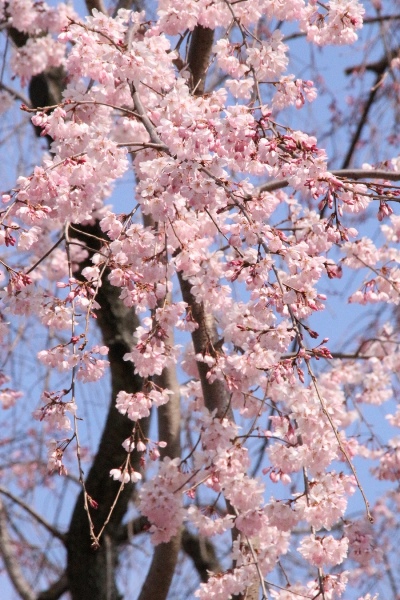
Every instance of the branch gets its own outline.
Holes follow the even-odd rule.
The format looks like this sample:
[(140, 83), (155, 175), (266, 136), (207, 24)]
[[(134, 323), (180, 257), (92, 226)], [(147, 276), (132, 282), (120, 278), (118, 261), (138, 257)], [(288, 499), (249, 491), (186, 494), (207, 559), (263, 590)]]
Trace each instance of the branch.
[[(97, 312), (97, 322), (100, 327), (104, 343), (109, 347), (109, 355), (112, 393), (110, 407), (97, 454), (85, 483), (86, 493), (99, 503), (99, 508), (89, 515), (96, 532), (100, 531), (115, 500), (119, 487), (118, 483), (111, 480), (109, 471), (125, 461), (126, 454), (121, 444), (132, 432), (132, 422), (115, 409), (115, 396), (122, 390), (132, 393), (138, 392), (142, 386), (142, 380), (134, 372), (134, 366), (123, 361), (123, 356), (131, 350), (132, 336), (138, 324), (138, 320), (133, 310), (125, 307), (119, 297), (121, 291), (109, 283), (106, 270), (97, 300), (101, 307)], [(70, 593), (73, 600), (86, 600), (90, 597), (99, 600), (117, 600), (120, 596), (116, 587), (115, 570), (117, 559), (115, 534), (127, 509), (133, 486), (125, 485), (105, 530), (106, 543), (95, 552), (91, 547), (88, 515), (85, 511), (83, 492), (78, 496), (69, 527), (67, 544), (68, 556), (67, 576)], [(29, 90), (32, 108), (57, 105), (60, 101), (62, 92), (65, 86), (65, 75), (62, 68), (51, 68), (31, 78)], [(105, 237), (98, 224), (81, 226), (72, 234), (86, 242), (85, 236), (95, 234), (99, 239), (97, 251)], [(28, 35), (9, 27), (9, 35), (17, 47), (21, 47), (28, 41)], [(136, 470), (140, 470), (140, 455), (135, 451), (132, 455), (132, 467)], [(141, 421), (142, 435), (147, 436), (148, 418)], [(79, 267), (91, 266), (90, 258)], [(47, 136), (49, 144), (53, 141)], [(90, 237), (91, 247), (94, 240)]]
[(146, 532), (150, 528), (151, 524), (145, 516), (141, 515), (120, 526), (116, 535), (116, 540), (118, 544), (124, 544), (129, 542), (132, 537), (139, 535)]
[(342, 168), (345, 169), (350, 165), (353, 154), (360, 139), (363, 129), (367, 122), (369, 112), (374, 102), (379, 89), (379, 84), (383, 75), (383, 70), (382, 73), (377, 72), (375, 82), (373, 86), (370, 90), (367, 100), (364, 105), (363, 110), (359, 119), (357, 127), (355, 132), (351, 140), (350, 146), (344, 160), (343, 159)]
[(108, 13), (103, 2), (103, 0), (85, 0), (86, 6), (89, 13), (90, 14), (92, 14), (93, 9), (95, 9), (102, 13), (107, 15)]
[(14, 548), (12, 539), (9, 535), (5, 508), (0, 499), (0, 552), (2, 556), (5, 568), (12, 583), (22, 600), (35, 600), (35, 595), (25, 578), (20, 567), (19, 561)]
[(115, 9), (113, 13), (113, 17), (115, 17), (118, 12), (121, 8), (124, 9), (130, 9), (139, 12), (144, 9), (144, 1), (142, 0), (118, 0)]
[[(208, 581), (209, 576), (209, 572), (218, 573), (223, 571), (222, 567), (216, 555), (215, 547), (209, 539), (197, 535), (184, 528), (181, 536), (182, 549), (188, 556), (192, 560), (202, 582)], [(118, 541), (121, 543), (127, 543), (133, 536), (142, 534), (149, 529), (150, 523), (146, 517), (140, 516), (120, 527)]]
[(64, 593), (68, 591), (69, 588), (68, 583), (68, 579), (66, 573), (63, 573), (59, 579), (55, 582), (46, 590), (40, 592), (36, 599), (37, 600), (58, 600)]
[[(166, 404), (157, 408), (158, 420), (158, 432), (159, 440), (167, 443), (166, 448), (160, 448), (161, 458), (168, 456), (172, 458), (180, 457), (181, 453), (180, 434), (181, 419), (180, 404), (180, 388), (176, 373), (175, 367), (168, 367), (163, 370), (161, 376), (153, 376), (153, 380), (156, 385), (162, 388), (171, 390), (173, 392)], [(174, 345), (172, 333), (168, 338), (167, 343), (172, 346)]]
[(215, 548), (211, 541), (209, 539), (201, 537), (192, 533), (185, 528), (182, 534), (182, 548), (187, 555), (191, 558), (202, 582), (206, 582), (209, 577), (209, 572), (216, 573), (222, 572), (222, 567), (216, 555)]
[(28, 107), (31, 107), (30, 102), (28, 98), (23, 93), (16, 90), (7, 85), (2, 82), (0, 82), (0, 89), (4, 90), (5, 91), (16, 99), (20, 100), (20, 101)]
[(382, 75), (389, 65), (389, 59), (391, 60), (397, 56), (398, 56), (400, 50), (399, 46), (391, 51), (389, 58), (385, 55), (380, 60), (368, 63), (352, 66), (345, 69), (345, 74), (350, 75), (356, 72), (367, 71), (371, 71), (379, 75)]
[[(330, 352), (331, 358), (335, 359), (348, 360), (370, 360), (374, 355), (368, 355), (353, 353)], [(298, 357), (298, 352), (292, 352), (291, 353), (285, 354), (281, 356), (281, 360), (285, 360)], [(307, 358), (316, 358), (318, 359), (325, 358), (317, 354), (313, 354), (310, 350), (307, 353)]]
[(135, 109), (137, 113), (149, 136), (152, 143), (157, 145), (160, 149), (165, 151), (169, 153), (168, 147), (163, 143), (158, 135), (154, 126), (147, 114), (144, 108), (139, 94), (134, 84), (132, 82), (130, 85), (131, 94)]
[[(381, 179), (391, 181), (400, 181), (400, 172), (388, 171), (378, 169), (374, 170), (360, 169), (349, 169), (346, 168), (342, 169), (329, 171), (337, 178), (360, 180), (363, 179)], [(263, 192), (271, 192), (289, 186), (289, 182), (286, 178), (281, 180), (277, 180), (265, 183), (256, 190), (252, 196), (249, 196), (245, 199), (249, 200)]]
[(391, 21), (400, 20), (400, 15), (380, 15), (382, 16), (370, 17), (365, 17), (363, 20), (363, 24), (371, 24), (379, 22)]
[(196, 95), (202, 95), (204, 91), (206, 75), (209, 64), (209, 61), (212, 48), (214, 32), (212, 29), (207, 28), (197, 25), (191, 35), (191, 40), (188, 55), (188, 63), (192, 76), (192, 83), (193, 93)]
[(342, 168), (344, 169), (334, 170), (330, 172), (335, 176), (343, 178), (359, 180), (362, 179), (382, 179), (394, 181), (400, 181), (400, 172), (388, 171), (380, 169), (373, 170), (361, 169), (354, 169)]
[[(178, 273), (179, 282), (183, 299), (190, 307), (191, 315), (198, 326), (191, 334), (195, 352), (202, 355), (215, 353), (215, 347), (218, 344), (219, 338), (213, 316), (205, 310), (203, 303), (199, 304), (195, 299), (191, 291), (191, 283), (183, 278), (182, 273)], [(229, 404), (229, 397), (223, 381), (216, 379), (211, 384), (207, 377), (209, 371), (209, 367), (206, 363), (197, 361), (197, 364), (203, 395), (205, 406), (211, 413), (216, 410), (216, 417), (219, 418), (227, 417), (233, 421), (233, 414)]]
[(141, 590), (138, 600), (163, 600), (167, 598), (170, 587), (174, 574), (179, 554), (181, 543), (181, 535), (179, 531), (169, 542), (160, 544), (155, 548), (151, 564), (144, 583)]
[[(361, 114), (358, 123), (356, 130), (351, 140), (350, 146), (341, 167), (345, 169), (350, 165), (353, 155), (368, 119), (369, 112), (375, 100), (386, 70), (390, 67), (390, 62), (397, 54), (398, 56), (399, 48), (387, 52), (379, 61), (365, 65), (365, 69), (370, 70), (376, 73), (375, 83), (370, 90), (368, 97), (365, 103)], [(346, 74), (353, 72), (346, 69)]]
[(15, 503), (21, 507), (27, 512), (40, 524), (50, 533), (65, 544), (66, 542), (66, 536), (57, 529), (50, 524), (27, 504), (16, 496), (10, 492), (6, 489), (0, 486), (0, 493), (8, 497)]
[[(400, 15), (384, 15), (380, 16), (372, 17), (367, 17), (363, 18), (363, 25), (371, 24), (380, 23), (388, 21), (395, 21), (400, 19)], [(286, 42), (292, 40), (306, 37), (307, 33), (298, 31), (283, 37), (283, 42)]]
[[(63, 67), (49, 67), (44, 71), (32, 77), (29, 84), (29, 93), (30, 101), (23, 103), (34, 108), (57, 105), (62, 101), (62, 92), (65, 86), (65, 73)], [(12, 27), (8, 27), (8, 33), (10, 38), (17, 48), (21, 48), (27, 43), (29, 36), (25, 33), (19, 31)], [(41, 135), (41, 127), (35, 127), (35, 131), (38, 137)], [(49, 145), (52, 140), (46, 135)], [(22, 100), (22, 95), (17, 96)]]

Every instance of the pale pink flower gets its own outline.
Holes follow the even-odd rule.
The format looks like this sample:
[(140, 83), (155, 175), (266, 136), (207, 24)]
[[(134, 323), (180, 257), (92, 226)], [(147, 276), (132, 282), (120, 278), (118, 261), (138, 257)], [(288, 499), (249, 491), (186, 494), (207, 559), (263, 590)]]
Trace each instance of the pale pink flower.
[(342, 563), (347, 554), (349, 541), (346, 537), (339, 540), (336, 539), (332, 536), (318, 537), (318, 536), (311, 535), (302, 539), (299, 549), (298, 549), (302, 556), (313, 565), (318, 567), (329, 566), (333, 566)]
[(122, 470), (120, 469), (115, 468), (110, 471), (110, 476), (115, 480), (120, 481), (125, 484), (126, 483), (127, 483), (131, 480), (128, 472), (127, 469)]

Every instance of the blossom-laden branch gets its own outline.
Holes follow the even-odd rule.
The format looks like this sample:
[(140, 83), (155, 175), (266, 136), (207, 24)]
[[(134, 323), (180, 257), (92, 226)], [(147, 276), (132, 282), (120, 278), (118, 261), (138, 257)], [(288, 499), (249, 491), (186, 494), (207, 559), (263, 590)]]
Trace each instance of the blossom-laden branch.
[[(219, 2), (212, 6), (190, 1), (184, 8), (166, 0), (159, 7), (157, 21), (124, 9), (110, 17), (99, 2), (85, 21), (65, 7), (56, 12), (43, 3), (17, 11), (11, 2), (1, 10), (16, 46), (12, 71), (22, 80), (30, 78), (31, 105), (42, 108), (31, 120), (50, 143), (51, 154), (9, 193), (3, 195), (0, 241), (7, 249), (0, 261), (7, 282), (2, 297), (5, 313), (40, 319), (40, 325), (57, 332), (57, 344), (38, 353), (41, 364), (69, 379), (68, 387), (43, 392), (44, 405), (34, 413), (49, 429), (68, 429), (72, 414), (74, 434), (49, 444), (49, 467), (65, 474), (64, 454), (75, 445), (81, 489), (68, 530), (68, 587), (73, 599), (117, 600), (116, 574), (121, 524), (134, 490), (137, 507), (149, 522), (149, 536), (156, 549), (139, 599), (163, 600), (167, 595), (178, 558), (184, 521), (202, 537), (231, 535), (231, 569), (205, 578), (196, 594), (202, 600), (256, 595), (283, 597), (279, 588), (267, 590), (266, 576), (276, 570), (301, 522), (307, 524), (309, 535), (301, 534), (297, 550), (309, 575), (302, 584), (288, 584), (286, 593), (327, 600), (343, 594), (347, 573), (337, 571), (347, 555), (369, 566), (379, 556), (367, 541), (359, 553), (350, 554), (360, 537), (370, 539), (359, 524), (340, 536), (336, 524), (346, 518), (347, 498), (358, 488), (364, 493), (351, 459), (357, 454), (380, 459), (376, 477), (396, 481), (398, 444), (394, 441), (378, 454), (350, 433), (355, 414), (347, 410), (349, 396), (354, 403), (382, 404), (395, 394), (392, 374), (399, 365), (399, 338), (389, 325), (354, 342), (349, 350), (334, 353), (311, 327), (315, 313), (326, 311), (323, 289), (329, 282), (328, 301), (336, 281), (351, 269), (362, 269), (368, 276), (361, 289), (347, 289), (349, 302), (398, 304), (399, 274), (396, 266), (399, 223), (389, 203), (398, 201), (398, 160), (385, 158), (386, 169), (328, 171), (328, 158), (315, 137), (292, 128), (283, 109), (312, 103), (318, 93), (313, 83), (288, 74), (288, 50), (281, 30), (265, 23), (298, 21), (309, 42), (316, 45), (354, 43), (365, 12), (358, 0), (342, 3)], [(94, 462), (85, 477), (80, 432), (81, 405), (77, 382), (96, 382), (110, 366), (112, 402)], [(105, 202), (115, 181), (128, 171), (131, 147), (136, 178), (135, 201), (119, 216)], [(378, 248), (354, 228), (356, 214), (361, 228), (371, 200), (380, 199), (378, 217), (386, 243)], [(252, 477), (252, 439), (264, 440), (262, 478)], [(16, 402), (18, 394), (1, 379), (0, 398), (5, 406)], [(282, 499), (267, 498), (266, 482), (283, 484)], [(99, 324), (103, 345), (90, 343), (93, 320)], [(208, 90), (205, 75), (213, 69), (222, 86)], [(180, 390), (175, 374), (177, 362), (190, 378)], [(158, 438), (151, 440), (150, 415), (158, 412)], [(172, 334), (177, 329), (188, 344), (183, 355)], [(328, 367), (318, 373), (310, 364), (323, 358)], [(342, 459), (348, 472), (336, 472), (332, 467)], [(390, 424), (399, 425), (398, 414), (390, 416)], [(1, 321), (0, 333), (4, 336), (8, 323)], [(253, 180), (268, 182), (257, 188)]]
[[(154, 383), (162, 389), (168, 389), (171, 395), (168, 404), (158, 407), (158, 427), (159, 437), (166, 445), (166, 449), (161, 451), (161, 455), (173, 459), (180, 460), (181, 449), (180, 438), (180, 391), (175, 369), (173, 365), (165, 366), (160, 375), (154, 375)], [(167, 596), (175, 569), (181, 545), (181, 531), (180, 526), (168, 542), (160, 544), (155, 550), (151, 564), (138, 600), (164, 600)], [(205, 77), (214, 32), (209, 31), (209, 41), (204, 43), (200, 42), (204, 37), (205, 29), (197, 27), (194, 31), (189, 52), (189, 67), (194, 71), (193, 76), (200, 94)], [(153, 143), (162, 145), (161, 141), (145, 112), (139, 95), (135, 87), (131, 84), (131, 93), (135, 108)], [(173, 333), (166, 331), (166, 340), (169, 345), (173, 345)], [(151, 217), (145, 217), (145, 224), (155, 227), (155, 223)], [(152, 519), (152, 511), (146, 508), (145, 514)], [(193, 56), (196, 56), (196, 70), (192, 64)], [(164, 301), (170, 302), (171, 298), (168, 293)], [(171, 506), (166, 505), (163, 509), (171, 511)], [(164, 257), (165, 266), (167, 269), (167, 257)], [(171, 525), (173, 528), (175, 519), (171, 519)], [(178, 505), (175, 512), (180, 513), (180, 509)], [(161, 301), (158, 304), (161, 309)], [(202, 64), (198, 65), (199, 59)]]
[[(180, 388), (174, 366), (165, 367), (160, 375), (154, 375), (154, 384), (160, 389), (169, 390), (169, 399), (167, 403), (159, 406), (157, 410), (158, 424), (158, 435), (161, 443), (160, 452), (160, 458), (166, 460), (173, 460), (180, 461), (181, 451), (180, 437), (181, 433)], [(181, 527), (177, 528), (169, 541), (160, 544), (155, 548), (152, 560), (144, 583), (138, 600), (163, 600), (167, 597), (178, 560), (179, 553), (181, 549)], [(151, 520), (153, 507), (147, 505), (148, 498), (144, 501), (145, 507), (143, 511)], [(173, 335), (171, 331), (166, 338), (169, 344), (173, 344)], [(174, 531), (175, 518), (171, 515), (169, 524)], [(168, 512), (174, 509), (168, 502), (163, 508)], [(180, 512), (180, 501), (176, 509), (176, 514)], [(161, 506), (157, 506), (158, 511)]]
[[(106, 520), (110, 520), (106, 532), (115, 531), (124, 516), (132, 491), (132, 484), (125, 486), (111, 515), (109, 513), (118, 489), (116, 482), (111, 480), (109, 474), (112, 469), (125, 461), (126, 454), (122, 446), (123, 441), (131, 436), (132, 430), (132, 423), (115, 408), (115, 400), (121, 390), (134, 393), (141, 390), (142, 381), (124, 361), (123, 357), (130, 348), (132, 335), (138, 325), (137, 317), (120, 301), (117, 289), (109, 284), (107, 270), (97, 296), (99, 307), (97, 311), (97, 320), (103, 336), (104, 343), (108, 346), (111, 375), (111, 390), (112, 398), (108, 415), (96, 457), (85, 483), (85, 493), (96, 502), (97, 508), (91, 510), (90, 517), (96, 534), (101, 530)], [(111, 533), (111, 547), (102, 546), (95, 554), (91, 547), (87, 516), (84, 509), (83, 493), (77, 500), (68, 533), (69, 545), (69, 557), (68, 570), (69, 588), (74, 598), (80, 598), (90, 586), (101, 597), (105, 579), (112, 582), (112, 594), (117, 594), (112, 565), (116, 558), (117, 549)], [(95, 239), (101, 240), (102, 234), (100, 226), (79, 228), (78, 239), (87, 240), (90, 234), (92, 246)], [(134, 471), (139, 471), (140, 454), (135, 451), (131, 456), (131, 461)], [(144, 419), (141, 424), (143, 435), (147, 434), (147, 424)], [(88, 570), (94, 574), (88, 580)], [(81, 587), (84, 580), (86, 585)], [(114, 450), (110, 452), (112, 446)]]
[[(115, 527), (123, 517), (131, 491), (130, 486), (126, 486), (116, 510), (114, 503), (116, 484), (109, 479), (109, 472), (122, 455), (121, 444), (131, 430), (130, 423), (119, 414), (111, 402), (109, 414), (98, 453), (86, 482), (83, 494), (85, 503), (82, 496), (78, 498), (68, 533), (69, 544), (68, 587), (72, 594), (91, 594), (99, 598), (105, 593), (108, 600), (111, 594), (117, 594), (114, 571), (110, 567), (116, 555), (115, 547), (111, 549), (112, 561), (109, 560), (110, 546), (94, 555), (89, 542), (87, 522), (89, 517), (90, 527), (97, 540), (97, 535), (104, 527), (104, 523), (111, 521), (110, 527)], [(105, 279), (98, 297), (98, 309), (97, 319), (110, 352), (110, 365), (112, 376), (112, 392), (114, 400), (120, 390), (139, 390), (141, 381), (123, 361), (123, 355), (130, 347), (130, 337), (138, 323), (131, 311), (122, 305), (114, 288)], [(58, 68), (49, 68), (31, 78), (30, 89), (31, 102), (34, 107), (58, 104), (61, 99), (59, 92), (65, 84), (63, 71)], [(82, 240), (85, 246), (100, 248), (104, 235), (98, 226), (81, 226), (78, 230), (74, 230), (72, 235)], [(17, 46), (23, 46), (28, 38), (21, 39), (15, 35)], [(95, 8), (105, 13), (104, 7), (95, 5), (88, 8)], [(111, 588), (103, 585), (104, 578), (111, 582)], [(142, 422), (142, 432), (146, 435), (146, 423)], [(87, 579), (86, 575), (90, 570), (93, 575), (92, 579)], [(115, 447), (116, 452), (109, 453), (111, 446)], [(98, 506), (99, 510), (91, 510), (91, 506)], [(110, 507), (114, 507), (113, 514), (109, 513)], [(81, 585), (85, 579), (84, 593)], [(139, 465), (134, 462), (134, 468), (138, 469)], [(97, 499), (101, 496), (102, 500), (99, 505)], [(85, 505), (87, 514), (82, 510)], [(104, 560), (108, 567), (104, 569)], [(136, 455), (136, 462), (141, 457)], [(48, 136), (51, 144), (53, 138)], [(13, 35), (16, 30), (10, 29)]]
[[(385, 181), (400, 181), (400, 173), (395, 171), (390, 171), (379, 169), (340, 169), (331, 171), (332, 175), (341, 179), (352, 181), (374, 179)], [(259, 192), (269, 192), (284, 188), (290, 185), (288, 180), (278, 180), (265, 183), (259, 188)]]

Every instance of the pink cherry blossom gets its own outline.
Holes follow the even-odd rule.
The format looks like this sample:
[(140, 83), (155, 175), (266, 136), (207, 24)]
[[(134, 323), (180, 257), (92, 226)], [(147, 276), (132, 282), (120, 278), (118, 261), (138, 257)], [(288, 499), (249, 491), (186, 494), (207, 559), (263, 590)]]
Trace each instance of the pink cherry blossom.
[(339, 541), (332, 536), (318, 537), (312, 535), (303, 539), (298, 550), (304, 558), (314, 565), (320, 567), (324, 565), (336, 565), (342, 563), (347, 554), (348, 548), (348, 542), (347, 538), (343, 538)]
[[(128, 537), (135, 528), (124, 521), (127, 504), (155, 547), (155, 565), (167, 547), (171, 559), (182, 535), (197, 536), (199, 545), (215, 544), (222, 572), (208, 573), (193, 593), (202, 600), (226, 600), (253, 592), (279, 600), (298, 597), (336, 599), (360, 590), (366, 578), (377, 581), (396, 553), (389, 533), (398, 527), (400, 460), (400, 412), (397, 408), (400, 341), (396, 308), (400, 301), (400, 218), (396, 213), (400, 196), (397, 128), (389, 127), (399, 62), (390, 36), (396, 19), (378, 1), (363, 5), (357, 0), (253, 0), (249, 1), (162, 0), (151, 10), (113, 9), (99, 1), (86, 18), (66, 4), (28, 0), (0, 1), (1, 24), (11, 43), (5, 49), (0, 98), (5, 119), (14, 114), (10, 104), (24, 96), (22, 110), (49, 149), (38, 162), (34, 153), (19, 162), (17, 182), (4, 184), (0, 222), (0, 332), (1, 344), (0, 400), (5, 426), (4, 457), (12, 444), (11, 467), (1, 465), (4, 518), (16, 518), (5, 486), (31, 492), (36, 480), (50, 484), (61, 499), (53, 471), (80, 482), (88, 526), (84, 547), (107, 549), (113, 533)], [(39, 77), (58, 85), (52, 106), (39, 106), (32, 91)], [(342, 83), (337, 69), (332, 83), (327, 65), (319, 71), (320, 59), (348, 69), (348, 98), (341, 104), (335, 93)], [(29, 571), (27, 553), (40, 542), (26, 542), (14, 525), (10, 536), (25, 573)], [(97, 427), (101, 390), (108, 390), (107, 375), (111, 375), (112, 401), (102, 437)], [(98, 445), (106, 473), (87, 466), (92, 438)], [(387, 485), (381, 496), (364, 481), (367, 460), (376, 485)], [(364, 512), (354, 517), (348, 505), (353, 494)], [(350, 45), (340, 56), (332, 49), (325, 55), (322, 47)], [(38, 423), (19, 434), (32, 411)], [(47, 559), (49, 581), (59, 560)], [(382, 123), (376, 123), (375, 97), (379, 98)], [(365, 25), (379, 32), (376, 40), (360, 28)], [(67, 439), (54, 439), (62, 429), (71, 433)], [(366, 143), (373, 136), (374, 165), (371, 152)], [(380, 146), (376, 129), (387, 135)], [(36, 525), (55, 532), (40, 519)], [(387, 425), (377, 432), (380, 416)], [(18, 133), (23, 120), (9, 129)], [(357, 96), (357, 88), (371, 95)]]

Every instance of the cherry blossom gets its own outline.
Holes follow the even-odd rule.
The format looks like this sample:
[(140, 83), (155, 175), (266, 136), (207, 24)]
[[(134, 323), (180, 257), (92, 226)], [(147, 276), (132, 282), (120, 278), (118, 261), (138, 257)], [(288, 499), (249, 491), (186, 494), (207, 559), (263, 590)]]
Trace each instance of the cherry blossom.
[[(3, 192), (0, 220), (1, 340), (0, 402), (6, 414), (19, 414), (23, 393), (8, 375), (10, 356), (26, 342), (24, 358), (37, 357), (43, 396), (29, 408), (48, 441), (42, 475), (74, 473), (82, 488), (83, 506), (88, 523), (86, 544), (101, 552), (123, 525), (124, 512), (132, 499), (157, 554), (179, 542), (183, 531), (212, 540), (225, 560), (220, 572), (209, 573), (193, 594), (202, 600), (226, 600), (254, 589), (279, 600), (298, 597), (336, 599), (391, 558), (390, 540), (379, 546), (380, 531), (395, 526), (400, 500), (396, 487), (378, 500), (364, 488), (358, 465), (368, 459), (375, 482), (397, 483), (400, 473), (400, 412), (396, 406), (400, 360), (398, 328), (384, 321), (396, 320), (400, 295), (398, 189), (399, 156), (391, 156), (392, 141), (377, 165), (366, 163), (356, 170), (354, 155), (336, 172), (332, 146), (306, 115), (316, 115), (327, 93), (321, 74), (297, 68), (292, 41), (300, 38), (304, 46), (349, 45), (352, 53), (367, 11), (358, 0), (302, 1), (161, 0), (151, 14), (125, 9), (107, 13), (100, 2), (83, 18), (68, 5), (16, 0), (0, 3), (1, 22), (14, 41), (10, 61), (11, 79), (22, 86), (57, 73), (60, 95), (51, 106), (22, 105), (48, 149), (40, 163), (19, 174), (16, 184)], [(91, 488), (98, 466), (86, 470), (81, 420), (89, 420), (83, 389), (100, 389), (111, 371), (112, 404), (107, 422), (118, 423), (100, 439), (100, 451), (108, 447), (107, 468), (95, 493)], [(398, 58), (385, 46), (385, 67), (364, 60), (351, 76), (380, 75), (369, 93), (384, 97), (389, 76), (395, 81)], [(339, 296), (345, 297), (357, 323), (342, 346), (327, 324)], [(395, 432), (376, 434), (375, 411)], [(119, 210), (114, 207), (113, 190), (128, 181)], [(347, 505), (353, 494), (364, 510), (353, 519)], [(5, 112), (14, 98), (5, 86), (0, 95)], [(368, 17), (365, 22), (384, 22), (380, 6)], [(197, 35), (204, 36), (204, 57), (193, 45)], [(287, 577), (286, 562), (296, 565)], [(365, 142), (354, 137), (355, 150)], [(70, 438), (55, 439), (64, 430)]]
[(152, 406), (160, 406), (168, 402), (168, 397), (172, 392), (166, 389), (159, 391), (155, 389), (151, 389), (147, 394), (140, 392), (136, 394), (129, 394), (120, 391), (116, 399), (116, 407), (121, 414), (126, 414), (131, 420), (136, 421), (144, 417), (149, 416)]
[(326, 565), (333, 565), (340, 564), (344, 559), (347, 554), (348, 546), (348, 542), (347, 538), (342, 538), (341, 540), (337, 540), (332, 536), (319, 537), (309, 536), (302, 540), (299, 550), (301, 554), (313, 564), (319, 567)]

